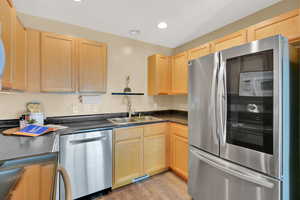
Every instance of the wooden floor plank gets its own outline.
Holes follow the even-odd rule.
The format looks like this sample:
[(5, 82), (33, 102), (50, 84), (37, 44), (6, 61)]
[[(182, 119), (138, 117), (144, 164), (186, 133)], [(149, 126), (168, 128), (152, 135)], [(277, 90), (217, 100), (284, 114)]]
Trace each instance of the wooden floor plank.
[(109, 194), (98, 199), (99, 200), (191, 200), (191, 198), (188, 194), (187, 189), (187, 184), (181, 179), (175, 175), (171, 172), (167, 172), (152, 177), (142, 182), (137, 183), (126, 186), (115, 190)]

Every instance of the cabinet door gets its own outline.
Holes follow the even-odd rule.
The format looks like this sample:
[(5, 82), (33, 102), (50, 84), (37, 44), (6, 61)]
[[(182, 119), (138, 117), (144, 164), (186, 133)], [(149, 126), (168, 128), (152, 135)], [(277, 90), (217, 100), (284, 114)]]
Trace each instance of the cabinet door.
[(188, 92), (188, 57), (187, 52), (183, 52), (183, 53), (178, 54), (173, 57), (172, 74), (172, 94), (187, 94)]
[(13, 73), (13, 77), (12, 88), (16, 90), (22, 90), (22, 91), (26, 90), (27, 86), (27, 73), (26, 52), (27, 48), (26, 43), (26, 31), (25, 29), (18, 18), (16, 18), (15, 21), (15, 34), (14, 32), (15, 38), (14, 36), (15, 44), (15, 48)]
[(189, 60), (191, 60), (199, 58), (207, 55), (211, 53), (211, 44), (207, 43), (209, 44), (205, 44), (195, 48), (189, 50), (188, 52)]
[(166, 56), (162, 56), (158, 55), (157, 60), (157, 67), (156, 72), (157, 80), (156, 78), (157, 84), (157, 94), (160, 95), (166, 95), (170, 93), (171, 91), (171, 64), (170, 57)]
[(41, 50), (40, 46), (41, 42), (41, 33), (36, 30), (28, 29), (26, 30), (27, 36), (27, 91), (34, 92), (40, 92), (41, 88), (40, 75), (41, 69), (40, 71), (41, 65), (41, 55), (40, 57)]
[(106, 72), (107, 64), (107, 46), (102, 43), (83, 40), (79, 40), (79, 92), (106, 92), (106, 80), (107, 76)]
[(22, 177), (15, 187), (15, 188), (11, 195), (10, 200), (52, 200), (54, 195), (52, 189), (55, 183), (55, 178), (54, 174), (56, 170), (56, 165), (52, 163), (44, 163), (46, 164), (41, 164), (31, 165), (24, 168), (24, 173)]
[(171, 159), (170, 162), (170, 166), (172, 170), (183, 178), (186, 179), (188, 178), (188, 130), (187, 126), (171, 123), (170, 126), (170, 155)]
[(54, 175), (56, 167), (55, 164), (51, 163), (47, 164), (45, 164), (41, 165), (40, 174), (40, 186), (41, 184), (40, 193), (40, 200), (52, 200), (54, 195), (52, 189), (52, 187), (55, 187), (55, 177)]
[(288, 38), (291, 43), (293, 42), (300, 41), (300, 9), (295, 10), (276, 17), (262, 22), (253, 26), (252, 26), (248, 29), (249, 41), (252, 41), (261, 39), (279, 34), (280, 34)]
[(128, 128), (124, 129), (119, 129), (115, 131), (114, 157), (114, 188), (115, 188), (131, 183), (133, 179), (139, 177), (143, 175), (143, 143), (142, 138), (143, 132), (143, 128)]
[(12, 78), (13, 68), (13, 49), (14, 51), (13, 44), (13, 24), (15, 15), (15, 11), (14, 8), (10, 7), (9, 3), (5, 0), (1, 0), (0, 3), (0, 23), (2, 24), (1, 31), (1, 37), (3, 41), (5, 49), (6, 60), (4, 73), (2, 79), (2, 86), (5, 88), (12, 88), (12, 84), (13, 76)]
[(75, 73), (75, 39), (71, 37), (48, 33), (42, 33), (41, 56), (41, 90), (44, 92), (75, 92), (75, 81), (74, 77)]
[(188, 139), (175, 135), (170, 136), (172, 137), (172, 169), (185, 179), (187, 179), (188, 175)]
[(247, 43), (247, 30), (242, 30), (237, 32), (236, 32), (219, 39), (216, 40), (212, 42), (212, 52), (220, 51), (225, 49), (240, 45)]
[(167, 153), (167, 126), (168, 128), (167, 123), (158, 123), (160, 124), (155, 124), (144, 126), (144, 172), (147, 174), (151, 175), (156, 174), (163, 171), (167, 169), (167, 157), (166, 159)]
[(166, 161), (166, 135), (162, 134), (164, 135), (158, 135), (147, 137), (144, 138), (144, 171), (145, 173), (150, 175), (155, 174), (164, 170), (167, 168)]
[(171, 93), (171, 58), (172, 57), (155, 54), (156, 55), (149, 56), (148, 59), (148, 95), (166, 95)]
[[(41, 188), (40, 181), (40, 177), (41, 179), (40, 172), (40, 165), (36, 164), (38, 165), (32, 165), (24, 168), (24, 173), (21, 179), (17, 184), (14, 191), (12, 193), (10, 200), (40, 200), (40, 186)], [(44, 199), (47, 200), (49, 199)]]

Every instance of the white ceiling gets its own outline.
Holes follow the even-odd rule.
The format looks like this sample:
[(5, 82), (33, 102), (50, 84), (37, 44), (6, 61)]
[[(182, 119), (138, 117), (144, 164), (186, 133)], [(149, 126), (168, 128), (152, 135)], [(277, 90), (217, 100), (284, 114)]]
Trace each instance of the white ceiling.
[[(82, 0), (81, 4), (70, 0), (14, 0), (16, 8), (20, 12), (34, 16), (38, 16), (85, 27), (100, 31), (114, 34), (168, 47), (174, 48), (205, 34), (215, 30), (225, 25), (233, 22), (280, 1), (281, 0)], [(163, 30), (157, 29), (157, 23), (165, 20), (168, 24), (168, 29)], [(137, 36), (131, 36), (128, 31), (132, 29), (139, 29), (142, 33)]]

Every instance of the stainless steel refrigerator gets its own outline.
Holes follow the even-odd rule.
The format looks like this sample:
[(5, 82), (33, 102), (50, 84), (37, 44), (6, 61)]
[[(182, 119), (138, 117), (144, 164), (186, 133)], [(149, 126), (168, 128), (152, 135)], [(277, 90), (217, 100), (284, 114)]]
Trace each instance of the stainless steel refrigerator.
[(298, 108), (298, 84), (297, 57), (293, 49), (289, 47), (287, 39), (281, 36), (276, 36), (253, 42), (219, 52), (191, 61), (189, 68), (189, 169), (188, 191), (194, 200), (286, 200), (297, 199), (293, 186), (294, 182), (293, 178), (298, 176), (295, 169), (298, 165), (296, 158), (299, 151), (297, 141), (298, 137), (297, 124), (293, 122), (298, 118)]

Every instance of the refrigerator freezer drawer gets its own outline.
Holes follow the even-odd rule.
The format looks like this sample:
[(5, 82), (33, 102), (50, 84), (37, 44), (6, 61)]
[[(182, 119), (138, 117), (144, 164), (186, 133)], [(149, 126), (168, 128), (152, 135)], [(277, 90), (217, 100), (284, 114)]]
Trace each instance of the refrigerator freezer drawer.
[(194, 200), (269, 200), (280, 200), (280, 195), (281, 181), (274, 179), (240, 166), (236, 165), (204, 152), (190, 147), (190, 163), (189, 168), (190, 172), (189, 181), (189, 192)]

